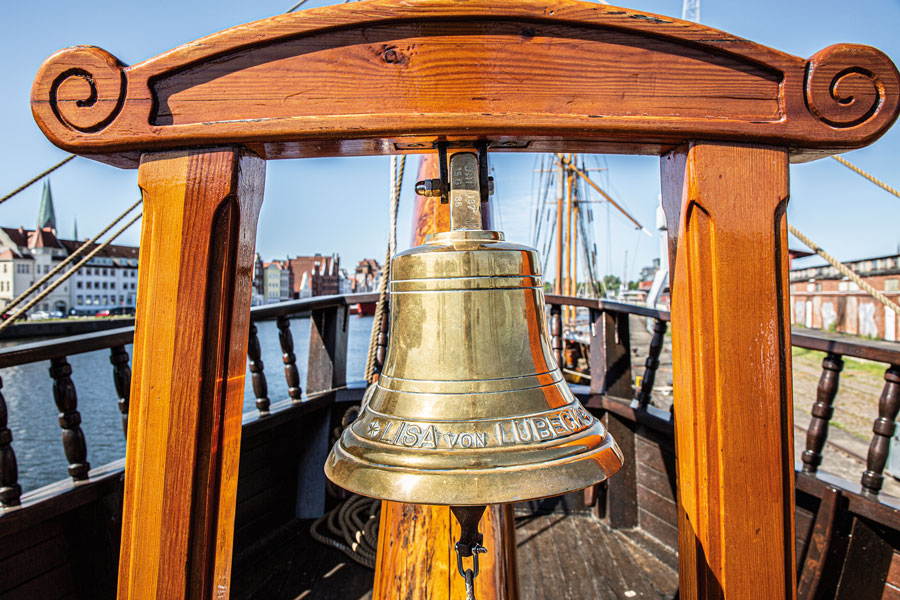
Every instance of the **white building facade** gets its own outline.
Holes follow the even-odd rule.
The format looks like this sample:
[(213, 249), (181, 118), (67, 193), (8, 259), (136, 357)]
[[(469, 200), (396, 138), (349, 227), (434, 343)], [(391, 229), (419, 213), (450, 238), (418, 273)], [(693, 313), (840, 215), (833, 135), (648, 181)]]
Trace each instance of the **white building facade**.
[[(30, 310), (29, 314), (37, 311), (88, 314), (118, 308), (133, 309), (136, 303), (137, 283), (138, 247), (111, 245), (103, 249), (85, 265)], [(0, 231), (0, 311), (22, 294), (34, 283), (47, 274), (80, 246), (82, 241), (58, 239), (54, 229), (47, 227), (37, 230), (14, 229), (2, 227)], [(40, 287), (44, 289), (55, 277)]]
[(279, 261), (273, 261), (264, 263), (263, 274), (263, 286), (265, 301), (267, 303), (279, 302), (291, 299), (292, 293), (292, 276), (290, 266)]

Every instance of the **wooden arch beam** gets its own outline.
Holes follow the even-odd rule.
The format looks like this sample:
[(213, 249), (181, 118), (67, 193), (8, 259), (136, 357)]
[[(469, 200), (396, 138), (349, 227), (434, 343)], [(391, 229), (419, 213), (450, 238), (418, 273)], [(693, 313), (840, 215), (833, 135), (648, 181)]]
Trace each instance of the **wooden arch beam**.
[(32, 91), (33, 114), (44, 133), (62, 149), (126, 167), (136, 167), (140, 152), (197, 146), (245, 144), (264, 159), (421, 152), (438, 139), (490, 139), (496, 149), (660, 154), (695, 139), (773, 144), (790, 148), (794, 161), (859, 147), (878, 139), (897, 117), (900, 77), (890, 58), (870, 47), (844, 44), (827, 47), (807, 61), (701, 25), (615, 7), (565, 0), (536, 3), (525, 0), (453, 2), (441, 0), (370, 0), (291, 13), (224, 30), (127, 68), (106, 51), (86, 45), (63, 50), (50, 57), (39, 70)]

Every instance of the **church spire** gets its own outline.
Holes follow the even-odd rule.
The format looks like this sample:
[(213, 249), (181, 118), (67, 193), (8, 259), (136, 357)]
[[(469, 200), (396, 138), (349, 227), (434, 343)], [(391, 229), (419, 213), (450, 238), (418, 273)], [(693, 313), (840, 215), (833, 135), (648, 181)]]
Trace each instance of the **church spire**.
[(77, 217), (74, 218), (73, 231), (73, 240), (78, 241), (78, 236), (77, 221)]
[(49, 179), (45, 179), (43, 189), (41, 203), (38, 216), (37, 225), (37, 229), (39, 230), (45, 227), (49, 227), (55, 231), (56, 229), (55, 215), (52, 196)]

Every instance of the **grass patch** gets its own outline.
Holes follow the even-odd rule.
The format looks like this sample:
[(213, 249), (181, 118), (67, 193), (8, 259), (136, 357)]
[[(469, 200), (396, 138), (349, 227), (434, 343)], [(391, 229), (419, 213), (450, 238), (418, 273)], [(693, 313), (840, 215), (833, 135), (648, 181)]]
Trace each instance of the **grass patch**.
[[(869, 360), (844, 357), (844, 367), (841, 375), (875, 375), (879, 377), (883, 377), (888, 365), (881, 363)], [(825, 354), (824, 352), (793, 346), (792, 349), (792, 357), (794, 361), (814, 365), (821, 368), (821, 364)]]
[(862, 441), (868, 442), (871, 438), (871, 434), (868, 436), (854, 430), (849, 427), (844, 425), (838, 421), (832, 419), (829, 423), (829, 425), (837, 428), (845, 432)]

